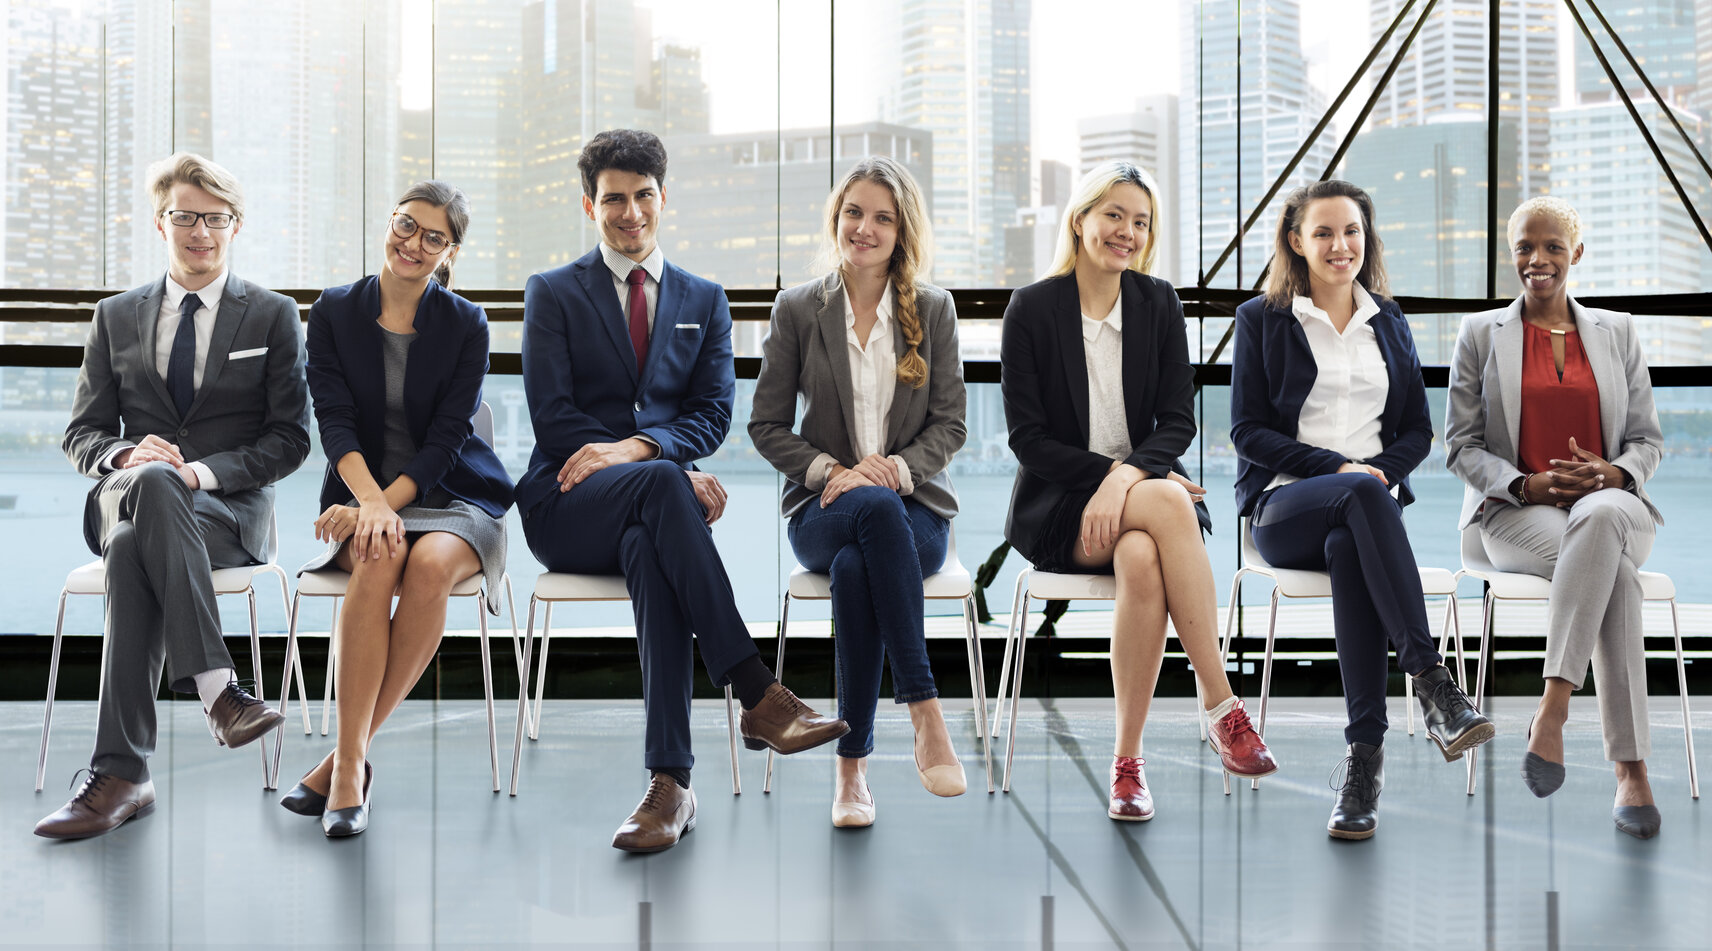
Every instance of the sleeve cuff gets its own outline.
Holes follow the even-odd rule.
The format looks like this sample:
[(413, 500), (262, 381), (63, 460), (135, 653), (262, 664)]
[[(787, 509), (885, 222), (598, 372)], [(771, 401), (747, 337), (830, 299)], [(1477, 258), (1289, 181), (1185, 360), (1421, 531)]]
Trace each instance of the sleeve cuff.
[(906, 497), (912, 494), (914, 489), (913, 478), (907, 463), (901, 456), (894, 454), (888, 458), (895, 463), (898, 469), (899, 487), (898, 491), (900, 496)]
[(210, 468), (200, 461), (194, 461), (186, 464), (198, 477), (199, 488), (206, 491), (217, 491), (220, 487), (219, 481)]
[(832, 468), (836, 465), (836, 459), (829, 454), (822, 452), (811, 463), (805, 475), (805, 487), (814, 491), (820, 491), (824, 489)]
[(661, 446), (659, 442), (647, 435), (639, 432), (633, 437), (646, 443), (653, 448), (653, 454), (649, 459), (658, 459), (661, 455)]
[(1624, 467), (1613, 465), (1624, 475), (1624, 491), (1639, 495), (1636, 481), (1631, 472)]
[(98, 464), (98, 471), (104, 474), (115, 471), (117, 467), (114, 462), (118, 455), (128, 450), (135, 448), (135, 444), (124, 444), (116, 447), (107, 454)]

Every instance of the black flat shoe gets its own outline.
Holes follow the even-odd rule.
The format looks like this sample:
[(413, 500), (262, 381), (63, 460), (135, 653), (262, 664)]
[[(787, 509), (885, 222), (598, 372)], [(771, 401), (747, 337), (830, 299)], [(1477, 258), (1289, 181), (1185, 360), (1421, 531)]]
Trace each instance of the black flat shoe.
[[(1563, 784), (1566, 775), (1564, 764), (1550, 761), (1532, 752), (1527, 752), (1521, 766), (1521, 773), (1525, 784), (1531, 793), (1539, 798), (1544, 798), (1556, 792)], [(1531, 729), (1534, 721), (1531, 717), (1527, 733), (1527, 739), (1531, 740)]]
[(356, 806), (324, 811), (321, 817), (321, 824), (325, 835), (329, 838), (354, 836), (365, 831), (369, 824), (370, 816), (370, 790), (373, 774), (372, 767), (365, 762), (365, 778), (362, 803)]
[(1348, 748), (1348, 755), (1333, 774), (1331, 785), (1339, 794), (1327, 827), (1328, 834), (1335, 838), (1355, 840), (1370, 838), (1377, 829), (1377, 802), (1383, 783), (1383, 747), (1353, 742)]
[(1618, 806), (1613, 808), (1613, 818), (1617, 829), (1636, 838), (1646, 840), (1654, 837), (1659, 833), (1662, 818), (1655, 805), (1640, 805), (1638, 806)]
[[(320, 817), (326, 810), (327, 795), (315, 791), (301, 781), (279, 800), (280, 807), (296, 814), (309, 817)], [(365, 762), (365, 769), (372, 777), (372, 765)]]

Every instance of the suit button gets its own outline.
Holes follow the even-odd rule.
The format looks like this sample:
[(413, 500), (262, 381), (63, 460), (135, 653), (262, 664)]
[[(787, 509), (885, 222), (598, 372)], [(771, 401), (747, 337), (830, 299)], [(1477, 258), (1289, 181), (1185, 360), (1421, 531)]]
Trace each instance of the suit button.
[(642, 402), (638, 401), (633, 404), (633, 408), (635, 412), (639, 413), (643, 411), (643, 406)]
[(188, 429), (181, 429), (178, 433), (179, 436), (188, 436)]

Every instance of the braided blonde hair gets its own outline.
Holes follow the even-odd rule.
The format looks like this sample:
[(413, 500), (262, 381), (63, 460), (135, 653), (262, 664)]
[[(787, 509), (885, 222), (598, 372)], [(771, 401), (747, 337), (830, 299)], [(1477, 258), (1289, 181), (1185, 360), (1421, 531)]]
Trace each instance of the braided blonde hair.
[(918, 389), (927, 383), (927, 366), (919, 351), (923, 333), (917, 302), (918, 295), (917, 278), (931, 266), (931, 228), (919, 186), (906, 167), (888, 156), (870, 156), (852, 167), (829, 197), (826, 207), (822, 250), (816, 261), (817, 272), (829, 267), (841, 270), (841, 261), (838, 251), (838, 223), (845, 196), (854, 182), (867, 181), (881, 185), (889, 191), (897, 208), (899, 226), (888, 274), (894, 293), (895, 312), (907, 349), (899, 359), (896, 370), (897, 378)]

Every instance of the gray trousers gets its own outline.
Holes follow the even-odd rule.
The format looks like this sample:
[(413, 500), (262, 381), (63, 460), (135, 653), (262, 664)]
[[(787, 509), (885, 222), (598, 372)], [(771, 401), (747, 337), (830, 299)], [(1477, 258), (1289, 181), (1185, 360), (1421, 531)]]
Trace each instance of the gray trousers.
[(1532, 574), (1551, 580), (1544, 678), (1559, 677), (1581, 689), (1591, 662), (1598, 690), (1606, 759), (1616, 762), (1644, 760), (1650, 752), (1639, 569), (1651, 552), (1657, 529), (1643, 502), (1627, 491), (1606, 488), (1583, 497), (1567, 510), (1538, 504), (1520, 507), (1487, 504), (1482, 520), (1482, 539), (1493, 565), (1502, 570)]
[(157, 731), (155, 701), (164, 666), (173, 691), (195, 693), (195, 674), (234, 665), (223, 643), (210, 569), (256, 563), (240, 543), (235, 519), (222, 501), (206, 492), (193, 492), (169, 464), (156, 463), (112, 472), (99, 481), (86, 500), (85, 537), (105, 562), (107, 621), (93, 770), (138, 783), (149, 778), (147, 760), (155, 748)]

